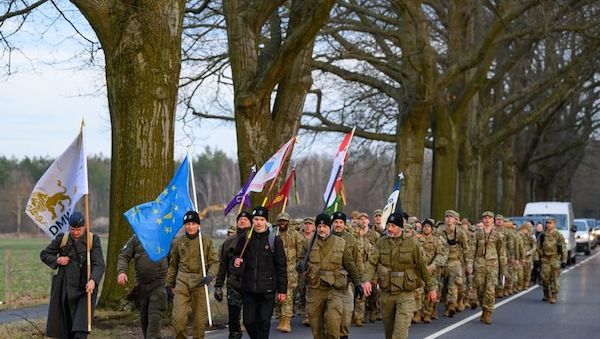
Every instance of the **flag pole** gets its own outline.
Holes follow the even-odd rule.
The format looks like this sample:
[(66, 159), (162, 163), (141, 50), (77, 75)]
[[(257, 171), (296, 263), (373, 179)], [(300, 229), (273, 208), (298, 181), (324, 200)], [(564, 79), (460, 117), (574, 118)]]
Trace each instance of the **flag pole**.
[[(198, 211), (198, 205), (196, 193), (195, 179), (194, 178), (193, 163), (189, 157), (189, 147), (187, 155), (192, 185), (192, 190), (193, 202), (195, 211)], [(203, 246), (203, 242), (201, 234), (201, 226), (198, 230), (199, 234), (198, 239), (199, 242), (200, 252), (202, 271), (203, 276), (206, 277), (207, 274), (205, 264), (205, 256)], [(207, 284), (204, 285), (205, 296), (207, 307), (208, 318), (209, 326), (213, 326), (212, 319), (211, 308), (210, 303)]]
[[(87, 281), (89, 282), (91, 275), (91, 257), (90, 253), (91, 249), (90, 245), (91, 241), (90, 232), (90, 220), (89, 205), (88, 192), (84, 196), (84, 205), (86, 236), (86, 262), (87, 270), (86, 268)], [(87, 292), (87, 328), (88, 332), (91, 332), (92, 316), (92, 292)], [(82, 118), (80, 130), (80, 137), (79, 144), (80, 148), (83, 147), (83, 128), (85, 124), (83, 117)], [(87, 162), (87, 159), (83, 160)]]

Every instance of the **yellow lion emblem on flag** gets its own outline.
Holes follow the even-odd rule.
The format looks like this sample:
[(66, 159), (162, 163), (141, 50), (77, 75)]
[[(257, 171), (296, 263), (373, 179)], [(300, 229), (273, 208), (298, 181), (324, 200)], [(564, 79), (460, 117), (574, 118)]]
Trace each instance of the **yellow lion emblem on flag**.
[(57, 182), (58, 187), (63, 189), (63, 192), (58, 192), (50, 196), (42, 191), (37, 191), (32, 194), (31, 199), (31, 204), (27, 206), (27, 210), (34, 216), (35, 220), (45, 225), (47, 224), (44, 219), (41, 213), (48, 212), (52, 214), (52, 220), (57, 219), (57, 208), (60, 208), (60, 213), (65, 213), (65, 205), (62, 201), (68, 201), (67, 206), (71, 204), (72, 200), (66, 193), (67, 192), (67, 188), (63, 186), (59, 179)]

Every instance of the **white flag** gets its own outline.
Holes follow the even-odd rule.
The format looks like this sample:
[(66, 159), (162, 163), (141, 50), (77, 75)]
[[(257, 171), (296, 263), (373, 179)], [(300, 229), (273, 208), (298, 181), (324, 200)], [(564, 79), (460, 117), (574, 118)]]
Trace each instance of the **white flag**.
[(354, 134), (355, 126), (351, 132), (347, 133), (339, 146), (338, 150), (335, 157), (329, 179), (323, 196), (325, 202), (329, 198), (327, 202), (327, 207), (333, 205), (339, 192), (342, 181), (342, 176), (345, 163), (348, 154), (349, 146)]
[(281, 169), (285, 160), (287, 152), (293, 143), (296, 137), (293, 137), (279, 149), (259, 170), (254, 176), (249, 186), (248, 191), (253, 192), (262, 192), (263, 189), (266, 182), (276, 177)]
[(82, 196), (88, 193), (87, 164), (83, 144), (83, 135), (81, 131), (64, 153), (55, 160), (34, 187), (26, 207), (26, 213), (49, 237), (53, 238), (59, 233), (68, 233), (68, 220), (76, 204)]

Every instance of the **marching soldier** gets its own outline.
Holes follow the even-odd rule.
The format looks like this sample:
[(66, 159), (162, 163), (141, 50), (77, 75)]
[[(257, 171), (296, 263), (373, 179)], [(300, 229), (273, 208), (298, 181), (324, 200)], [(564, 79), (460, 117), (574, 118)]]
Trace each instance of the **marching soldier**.
[[(360, 219), (361, 229), (366, 231), (365, 237), (368, 239), (372, 246), (374, 246), (380, 236), (371, 226), (369, 216), (365, 211), (359, 214)], [(367, 320), (371, 322), (375, 322), (377, 318), (377, 313), (379, 301), (378, 289), (374, 289), (373, 293), (368, 297), (366, 299), (366, 307), (368, 316)], [(359, 323), (359, 319), (357, 316), (357, 326)]]
[[(170, 261), (166, 279), (167, 289), (174, 295), (173, 304), (173, 325), (177, 339), (187, 338), (188, 313), (193, 313), (193, 332), (194, 338), (204, 338), (205, 326), (207, 319), (207, 309), (204, 285), (208, 285), (217, 274), (219, 259), (211, 238), (199, 232), (200, 220), (197, 211), (188, 211), (184, 216), (183, 221), (185, 229), (185, 234), (176, 237), (173, 242), (170, 254)], [(199, 236), (201, 238), (205, 260), (205, 266), (206, 276), (203, 275)]]
[(505, 247), (505, 251), (507, 259), (507, 265), (504, 272), (500, 272), (498, 279), (498, 284), (496, 288), (496, 297), (501, 298), (508, 295), (507, 293), (508, 289), (506, 288), (509, 282), (510, 278), (510, 264), (513, 257), (513, 247), (512, 249), (513, 242), (509, 238), (505, 228), (503, 227), (504, 223), (504, 216), (500, 214), (495, 214), (495, 226), (497, 230), (501, 233), (503, 242)]
[(519, 234), (523, 242), (524, 254), (522, 261), (522, 275), (518, 285), (521, 290), (528, 289), (531, 278), (531, 274), (533, 269), (533, 256), (536, 250), (536, 246), (535, 239), (533, 235), (533, 226), (527, 222), (520, 226), (519, 230)]
[(504, 233), (505, 237), (505, 241), (510, 243), (507, 246), (507, 254), (509, 258), (508, 265), (508, 276), (505, 277), (505, 282), (504, 295), (509, 296), (515, 293), (515, 287), (517, 280), (517, 276), (519, 268), (521, 258), (520, 258), (522, 247), (519, 247), (519, 238), (513, 224), (509, 219), (505, 219), (503, 223)]
[(216, 277), (214, 294), (215, 300), (222, 303), (223, 297), (223, 292), (222, 288), (226, 279), (227, 293), (229, 339), (238, 339), (242, 338), (241, 319), (242, 303), (241, 278), (233, 273), (230, 265), (233, 259), (235, 249), (239, 240), (244, 241), (244, 234), (249, 229), (251, 214), (242, 210), (237, 216), (236, 225), (236, 230), (234, 234), (225, 240), (221, 248), (219, 266), (219, 270)]
[[(444, 245), (439, 237), (434, 235), (432, 231), (433, 225), (433, 221), (429, 219), (425, 219), (422, 223), (422, 233), (418, 240), (423, 250), (423, 259), (427, 265), (427, 269), (432, 276), (435, 285), (437, 285), (441, 272), (446, 264), (447, 258), (447, 249)], [(428, 298), (425, 298), (423, 291), (423, 287), (419, 287), (419, 296), (423, 305), (423, 321), (426, 323), (431, 323), (431, 317), (437, 307), (437, 302), (435, 303), (430, 302)], [(419, 309), (416, 313), (415, 318), (420, 318)]]
[[(472, 309), (475, 309), (478, 305), (477, 297), (477, 293), (476, 289), (474, 285), (473, 273), (469, 274), (468, 275), (465, 269), (463, 277), (465, 283), (462, 290), (459, 294), (459, 302), (457, 307), (457, 311), (462, 311), (466, 307), (471, 306)], [(475, 238), (475, 226), (470, 224), (469, 220), (465, 218), (461, 222), (462, 229), (468, 239), (469, 247), (469, 257), (472, 257), (475, 246), (476, 239)]]
[(458, 299), (458, 294), (465, 282), (463, 279), (465, 269), (468, 274), (472, 274), (472, 264), (469, 249), (467, 236), (462, 231), (457, 224), (459, 217), (458, 211), (450, 210), (445, 211), (445, 223), (444, 228), (439, 232), (448, 249), (448, 259), (444, 274), (444, 280), (447, 291), (445, 316), (453, 317), (456, 311)]
[[(346, 297), (349, 278), (355, 287), (355, 294), (360, 297), (363, 293), (363, 288), (350, 249), (343, 238), (331, 235), (331, 218), (326, 214), (320, 214), (315, 218), (317, 226), (317, 236), (313, 246), (310, 250), (307, 270), (308, 302), (310, 321), (313, 337), (317, 339), (326, 338), (340, 338), (340, 330)], [(304, 270), (300, 261), (299, 270)]]
[(538, 237), (537, 249), (541, 263), (541, 276), (544, 296), (542, 300), (548, 301), (552, 304), (557, 302), (556, 297), (560, 289), (560, 269), (566, 267), (567, 257), (567, 251), (563, 235), (555, 229), (556, 220), (552, 217), (546, 218), (546, 230)]
[[(346, 242), (346, 247), (350, 253), (352, 261), (355, 263), (359, 276), (362, 276), (364, 269), (364, 264), (362, 260), (362, 248), (360, 248), (356, 238), (346, 230), (346, 224), (347, 216), (342, 212), (337, 211), (332, 215), (332, 234), (343, 238)], [(354, 302), (354, 295), (352, 286), (349, 280), (348, 290), (343, 297), (343, 316), (341, 321), (340, 338), (347, 338), (349, 334), (349, 330), (354, 308), (353, 306)]]
[(277, 216), (278, 222), (277, 232), (283, 243), (287, 261), (287, 274), (288, 278), (287, 291), (287, 297), (284, 303), (280, 304), (276, 304), (276, 312), (279, 316), (279, 323), (277, 330), (287, 333), (291, 332), (291, 319), (293, 315), (294, 295), (294, 291), (298, 284), (298, 274), (296, 271), (296, 262), (304, 257), (305, 248), (304, 239), (300, 233), (293, 229), (290, 229), (289, 225), (290, 217), (288, 213), (281, 213)]
[(382, 215), (383, 211), (381, 209), (377, 209), (373, 212), (374, 220), (374, 228), (377, 233), (382, 234), (385, 227), (383, 226), (386, 226), (382, 224)]
[[(307, 295), (305, 274), (299, 272), (298, 287), (296, 293), (297, 299), (297, 303), (299, 311), (303, 316), (303, 320), (302, 322), (304, 326), (310, 326), (309, 317), (306, 307), (306, 299)], [(313, 217), (308, 217), (303, 220), (303, 226), (302, 235), (304, 239), (303, 244), (303, 248), (308, 248), (308, 245), (315, 231), (315, 222)]]
[(479, 299), (483, 312), (480, 321), (486, 324), (491, 324), (491, 318), (495, 300), (495, 288), (498, 281), (498, 272), (504, 272), (506, 267), (506, 261), (505, 248), (502, 242), (502, 238), (497, 229), (494, 229), (494, 214), (489, 211), (485, 211), (482, 215), (484, 229), (476, 232), (476, 237), (474, 256), (475, 276)]
[(138, 310), (144, 338), (161, 338), (161, 324), (167, 301), (165, 287), (168, 265), (168, 260), (166, 256), (157, 262), (152, 261), (148, 256), (137, 236), (134, 234), (127, 242), (121, 250), (118, 260), (117, 271), (117, 281), (120, 286), (124, 286), (128, 281), (127, 271), (129, 262), (134, 258), (135, 266), (135, 281), (134, 286), (129, 296), (134, 301), (135, 305)]
[(414, 290), (421, 285), (421, 281), (425, 281), (429, 302), (434, 303), (437, 298), (434, 281), (428, 270), (424, 259), (415, 239), (402, 237), (402, 233), (404, 224), (402, 214), (394, 212), (390, 215), (387, 221), (387, 234), (377, 241), (374, 252), (365, 268), (365, 272), (363, 277), (365, 294), (369, 295), (373, 288), (371, 281), (375, 275), (379, 275), (379, 282), (381, 289), (381, 305), (385, 334), (385, 338), (407, 338), (413, 312), (415, 307)]
[[(359, 259), (364, 270), (364, 266), (372, 254), (374, 249), (374, 245), (367, 237), (368, 226), (366, 228), (363, 224), (359, 224), (358, 229), (356, 236), (358, 245), (361, 250), (361, 258)], [(364, 296), (359, 298), (355, 296), (354, 305), (354, 309), (352, 319), (352, 323), (359, 327), (363, 327), (364, 323), (366, 300)], [(376, 286), (372, 295), (377, 294)]]

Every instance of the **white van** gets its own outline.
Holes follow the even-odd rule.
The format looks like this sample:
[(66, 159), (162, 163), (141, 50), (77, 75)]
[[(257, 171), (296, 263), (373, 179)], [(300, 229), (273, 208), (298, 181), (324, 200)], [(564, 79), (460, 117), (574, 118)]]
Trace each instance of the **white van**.
[(574, 216), (572, 206), (570, 202), (531, 202), (526, 204), (523, 216), (540, 217), (547, 217), (551, 216), (555, 218), (556, 222), (556, 229), (562, 233), (565, 239), (567, 250), (568, 248), (568, 257), (567, 264), (571, 264), (576, 262), (576, 243), (575, 239), (576, 227), (574, 224)]

